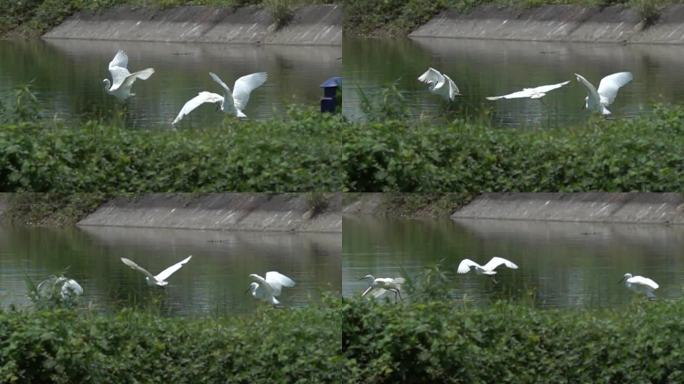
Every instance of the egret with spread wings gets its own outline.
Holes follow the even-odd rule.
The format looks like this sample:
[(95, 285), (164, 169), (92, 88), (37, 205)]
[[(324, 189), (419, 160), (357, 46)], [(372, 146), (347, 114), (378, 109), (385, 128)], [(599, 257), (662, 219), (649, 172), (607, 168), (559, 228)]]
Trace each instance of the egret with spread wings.
[(267, 72), (254, 73), (243, 76), (236, 80), (232, 92), (228, 86), (215, 74), (210, 72), (211, 78), (224, 89), (224, 95), (203, 91), (193, 98), (186, 102), (177, 116), (172, 123), (174, 125), (199, 106), (205, 103), (218, 103), (222, 111), (240, 118), (247, 118), (243, 111), (247, 105), (251, 92), (255, 89), (264, 84), (267, 79)]
[(127, 68), (128, 64), (128, 57), (123, 50), (119, 50), (111, 62), (110, 62), (108, 67), (112, 77), (111, 83), (106, 77), (103, 81), (105, 91), (109, 94), (114, 96), (123, 101), (132, 96), (136, 95), (130, 91), (136, 79), (146, 80), (155, 72), (153, 68), (149, 68), (132, 73), (129, 72)]
[(268, 271), (263, 278), (256, 274), (250, 274), (249, 276), (253, 281), (250, 285), (249, 290), (253, 297), (266, 301), (274, 305), (280, 304), (276, 297), (280, 295), (283, 287), (294, 287), (295, 283), (292, 279), (276, 271)]
[(372, 275), (368, 274), (361, 279), (370, 279), (371, 282), (369, 287), (362, 293), (362, 297), (368, 294), (375, 298), (377, 298), (381, 296), (387, 292), (393, 292), (395, 296), (395, 301), (402, 298), (400, 293), (402, 286), (405, 282), (405, 279), (401, 277), (393, 278), (376, 278)]
[(619, 72), (604, 77), (600, 82), (598, 90), (585, 78), (579, 74), (575, 74), (577, 81), (584, 85), (587, 90), (588, 95), (585, 99), (585, 108), (604, 115), (612, 114), (606, 107), (613, 103), (620, 88), (632, 81), (633, 77), (632, 73), (628, 72)]
[(544, 85), (532, 88), (525, 88), (520, 91), (505, 95), (492, 97), (486, 97), (486, 99), (493, 101), (503, 99), (529, 98), (534, 99), (538, 99), (543, 97), (549, 92), (567, 85), (571, 81), (566, 81), (561, 83), (548, 85)]
[(474, 270), (478, 274), (490, 275), (494, 275), (497, 273), (495, 269), (502, 265), (503, 265), (511, 269), (517, 269), (518, 267), (516, 264), (506, 259), (499, 257), (493, 257), (487, 264), (481, 265), (469, 259), (465, 259), (461, 261), (458, 267), (457, 272), (460, 274), (464, 274)]
[(175, 264), (167, 268), (155, 276), (153, 275), (145, 269), (141, 267), (131, 260), (126, 258), (121, 258), (122, 262), (129, 267), (142, 273), (146, 275), (146, 283), (150, 286), (155, 286), (164, 287), (169, 284), (166, 280), (174, 273), (180, 269), (183, 265), (190, 261), (192, 254), (186, 258)]
[(456, 95), (460, 95), (459, 89), (449, 76), (441, 73), (434, 68), (430, 67), (427, 71), (420, 76), (418, 80), (429, 85), (429, 91), (442, 97), (448, 101), (453, 101)]

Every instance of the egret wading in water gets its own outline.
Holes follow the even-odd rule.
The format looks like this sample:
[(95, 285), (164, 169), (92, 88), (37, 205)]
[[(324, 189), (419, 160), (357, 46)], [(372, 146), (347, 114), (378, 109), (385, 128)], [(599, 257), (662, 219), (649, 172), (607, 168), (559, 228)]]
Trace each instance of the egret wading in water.
[[(457, 271), (460, 274), (464, 274), (473, 271), (478, 274), (492, 276), (497, 273), (495, 269), (502, 265), (503, 265), (511, 269), (518, 269), (518, 266), (514, 263), (506, 259), (499, 257), (493, 257), (487, 264), (481, 265), (469, 259), (463, 259), (459, 264)], [(496, 283), (496, 279), (492, 281)]]
[(244, 118), (248, 117), (242, 112), (247, 105), (251, 92), (265, 83), (268, 77), (266, 72), (253, 73), (241, 77), (235, 81), (233, 91), (215, 74), (210, 72), (210, 77), (224, 89), (224, 96), (215, 93), (203, 91), (193, 98), (186, 102), (177, 116), (173, 121), (172, 125), (176, 124), (196, 108), (205, 103), (219, 103), (219, 106), (222, 111), (240, 118)]
[(549, 92), (567, 85), (571, 81), (565, 81), (565, 82), (549, 85), (544, 85), (532, 88), (523, 88), (523, 90), (506, 95), (490, 97), (486, 97), (487, 100), (496, 101), (496, 100), (505, 99), (527, 98), (534, 99), (539, 99), (545, 96)]
[(369, 294), (376, 299), (387, 292), (393, 292), (395, 297), (395, 302), (402, 298), (400, 293), (402, 286), (405, 282), (405, 279), (401, 277), (393, 278), (376, 278), (372, 275), (369, 274), (360, 279), (370, 279), (370, 286), (360, 295), (363, 297)]
[(649, 278), (641, 276), (634, 276), (630, 273), (626, 273), (623, 277), (618, 283), (624, 282), (625, 286), (629, 289), (635, 292), (644, 294), (651, 299), (655, 299), (654, 291), (660, 287), (656, 282)]
[(147, 285), (152, 286), (164, 287), (169, 284), (166, 280), (174, 273), (177, 271), (192, 258), (192, 254), (186, 258), (175, 264), (167, 268), (155, 276), (153, 275), (145, 269), (139, 266), (131, 260), (126, 258), (121, 258), (121, 261), (126, 265), (132, 269), (136, 270), (145, 274), (145, 278)]
[(283, 287), (294, 287), (295, 283), (292, 279), (276, 271), (270, 271), (265, 274), (265, 278), (255, 274), (250, 274), (249, 276), (253, 281), (249, 286), (248, 290), (254, 298), (260, 299), (268, 302), (274, 305), (280, 304), (276, 297), (280, 295)]
[(585, 99), (585, 108), (604, 115), (609, 115), (612, 113), (606, 108), (614, 102), (620, 88), (630, 82), (634, 78), (631, 72), (619, 72), (604, 77), (600, 82), (598, 90), (585, 78), (579, 74), (575, 74), (577, 81), (584, 85), (589, 95)]
[(456, 95), (460, 95), (459, 89), (449, 76), (443, 74), (431, 67), (427, 71), (420, 76), (418, 80), (429, 85), (429, 91), (434, 94), (438, 95), (449, 101), (453, 101)]
[(130, 91), (136, 79), (146, 80), (155, 72), (153, 68), (149, 68), (132, 73), (129, 72), (127, 68), (128, 64), (128, 57), (123, 50), (119, 50), (110, 63), (108, 67), (112, 77), (111, 84), (110, 80), (105, 78), (103, 81), (105, 91), (109, 94), (114, 96), (123, 101), (132, 96), (136, 95)]

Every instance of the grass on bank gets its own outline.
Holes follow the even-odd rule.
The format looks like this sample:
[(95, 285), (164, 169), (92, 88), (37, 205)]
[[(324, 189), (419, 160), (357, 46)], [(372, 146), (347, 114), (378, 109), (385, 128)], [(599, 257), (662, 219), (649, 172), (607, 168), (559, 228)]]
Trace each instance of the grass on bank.
[(0, 2), (0, 36), (10, 31), (16, 30), (15, 34), (31, 36), (40, 35), (59, 24), (70, 15), (83, 10), (97, 11), (116, 6), (125, 5), (138, 7), (165, 8), (184, 5), (203, 5), (225, 7), (239, 7), (252, 5), (262, 7), (270, 11), (279, 28), (285, 25), (290, 21), (294, 8), (307, 4), (317, 4), (334, 3), (334, 0), (25, 0), (19, 1), (8, 0)]
[(525, 8), (547, 5), (570, 4), (604, 7), (614, 5), (623, 5), (635, 9), (647, 25), (653, 24), (660, 17), (660, 9), (665, 5), (683, 2), (680, 0), (344, 0), (345, 32), (365, 36), (403, 36), (429, 21), (432, 17), (445, 10), (450, 9), (462, 12), (467, 12), (478, 6), (487, 5), (496, 5)]

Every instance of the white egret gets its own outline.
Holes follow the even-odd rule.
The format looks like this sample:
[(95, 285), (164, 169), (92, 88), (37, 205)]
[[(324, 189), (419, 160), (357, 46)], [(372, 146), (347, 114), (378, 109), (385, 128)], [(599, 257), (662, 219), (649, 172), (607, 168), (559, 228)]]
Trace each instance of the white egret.
[(361, 279), (370, 279), (371, 281), (370, 286), (362, 293), (362, 297), (368, 294), (375, 298), (377, 298), (381, 296), (387, 292), (393, 292), (395, 296), (395, 301), (402, 298), (400, 293), (402, 286), (405, 282), (405, 279), (401, 277), (393, 278), (376, 278), (372, 275), (368, 274)]
[(110, 63), (108, 67), (112, 77), (111, 84), (110, 80), (105, 78), (103, 81), (106, 92), (116, 97), (120, 100), (124, 100), (131, 96), (136, 96), (131, 91), (132, 86), (137, 79), (146, 80), (155, 72), (153, 68), (149, 68), (132, 73), (129, 72), (127, 68), (128, 62), (128, 57), (123, 50), (119, 50)]
[(457, 272), (460, 274), (464, 274), (469, 272), (472, 270), (479, 274), (490, 275), (494, 275), (497, 273), (495, 270), (498, 266), (504, 265), (509, 268), (513, 269), (517, 269), (518, 267), (516, 264), (506, 259), (499, 257), (494, 257), (488, 262), (483, 266), (469, 259), (465, 259), (461, 261), (458, 267)]
[(585, 78), (579, 74), (575, 74), (577, 81), (583, 84), (587, 88), (588, 95), (585, 99), (585, 108), (606, 115), (612, 114), (606, 107), (612, 104), (614, 101), (620, 88), (630, 82), (634, 78), (631, 72), (619, 72), (604, 77), (600, 82), (598, 90)]
[(565, 82), (549, 85), (544, 85), (532, 88), (523, 88), (523, 90), (506, 95), (490, 97), (485, 98), (493, 101), (501, 99), (508, 99), (525, 98), (538, 99), (543, 97), (549, 92), (567, 85), (571, 81), (565, 81)]
[(449, 76), (443, 74), (431, 67), (418, 78), (418, 80), (427, 84), (430, 85), (429, 90), (430, 92), (438, 95), (449, 101), (453, 101), (456, 95), (460, 95), (459, 89)]
[(224, 96), (215, 93), (203, 91), (193, 98), (186, 102), (177, 116), (172, 123), (174, 125), (199, 106), (205, 103), (219, 103), (220, 109), (225, 112), (240, 118), (247, 118), (243, 111), (249, 100), (250, 95), (253, 90), (264, 84), (267, 79), (267, 72), (262, 72), (254, 73), (247, 75), (241, 77), (235, 81), (232, 93), (229, 87), (215, 74), (210, 72), (212, 79), (224, 89)]
[(67, 301), (72, 300), (79, 296), (83, 295), (84, 290), (74, 279), (70, 279), (63, 276), (53, 276), (39, 283), (36, 288), (40, 297), (45, 298), (51, 298), (58, 293), (61, 299)]
[(174, 273), (177, 271), (192, 258), (192, 254), (186, 258), (175, 264), (167, 268), (155, 276), (153, 275), (145, 269), (139, 266), (131, 260), (126, 258), (121, 258), (121, 261), (126, 265), (132, 269), (139, 271), (146, 275), (146, 283), (150, 286), (154, 286), (163, 287), (168, 285), (167, 279)]
[(249, 274), (250, 278), (254, 281), (250, 285), (249, 290), (253, 297), (266, 301), (274, 305), (280, 304), (276, 297), (281, 294), (282, 287), (294, 287), (295, 283), (292, 279), (276, 271), (270, 271), (265, 274), (265, 278), (255, 274)]
[(659, 288), (659, 286), (656, 282), (649, 278), (641, 276), (634, 276), (630, 273), (626, 273), (623, 277), (618, 283), (624, 282), (625, 286), (629, 289), (639, 293), (644, 293), (650, 298), (655, 298), (655, 295), (653, 291)]

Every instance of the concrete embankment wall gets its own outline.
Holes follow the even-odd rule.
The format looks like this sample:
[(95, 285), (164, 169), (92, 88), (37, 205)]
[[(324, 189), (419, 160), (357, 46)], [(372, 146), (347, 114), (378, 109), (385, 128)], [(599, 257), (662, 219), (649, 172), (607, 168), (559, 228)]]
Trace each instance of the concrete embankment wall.
[(451, 216), (453, 220), (464, 219), (534, 220), (584, 222), (684, 224), (684, 197), (678, 193), (487, 193), (479, 196), (470, 203), (457, 211)]
[(411, 33), (409, 37), (465, 38), (543, 41), (614, 42), (680, 44), (684, 43), (684, 4), (668, 6), (661, 10), (659, 18), (651, 25), (647, 25), (640, 14), (634, 9), (621, 6), (599, 7), (590, 7), (574, 5), (551, 5), (528, 8), (503, 7), (499, 6), (481, 6), (468, 13), (460, 13), (453, 11), (445, 11)]
[(295, 10), (292, 19), (283, 27), (278, 29), (274, 19), (267, 9), (252, 6), (237, 8), (224, 8), (201, 6), (186, 6), (162, 9), (118, 7), (96, 12), (81, 12), (68, 18), (61, 24), (45, 34), (43, 38), (52, 39), (127, 40), (132, 41), (179, 42), (267, 44), (310, 45), (341, 45), (342, 37), (342, 7), (338, 5), (312, 5), (301, 7)]
[(338, 233), (342, 231), (342, 217), (340, 211), (340, 203), (341, 199), (339, 194), (314, 195), (308, 194), (217, 193), (215, 194), (150, 194), (135, 198), (117, 198), (106, 203), (78, 223), (81, 226), (135, 227), (216, 230), (325, 232)]

